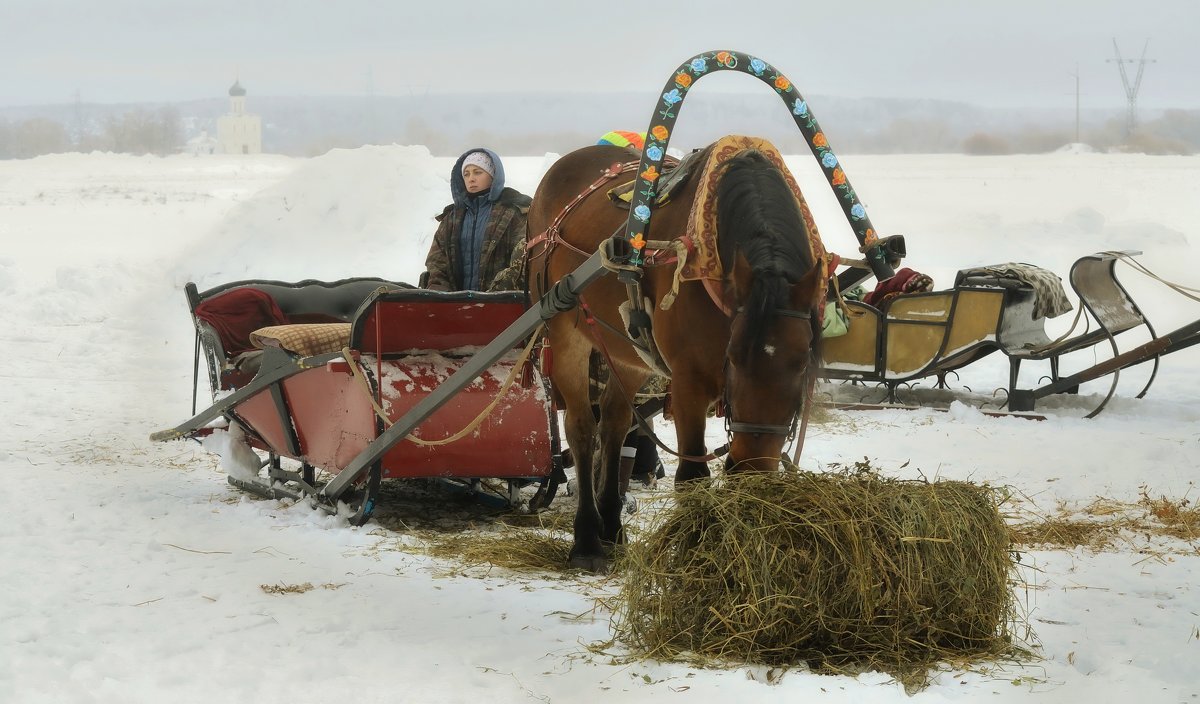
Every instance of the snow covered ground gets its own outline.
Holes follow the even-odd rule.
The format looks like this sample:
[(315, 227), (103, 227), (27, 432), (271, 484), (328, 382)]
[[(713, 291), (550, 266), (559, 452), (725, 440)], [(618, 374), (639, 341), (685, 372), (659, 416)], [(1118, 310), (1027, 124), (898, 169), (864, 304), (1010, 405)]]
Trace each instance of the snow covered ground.
[[(0, 702), (301, 702), (346, 699), (363, 702), (647, 701), (903, 701), (907, 695), (887, 675), (823, 676), (796, 670), (768, 683), (760, 667), (702, 670), (665, 662), (618, 663), (587, 648), (609, 637), (608, 613), (593, 600), (616, 591), (614, 580), (470, 572), (421, 554), (418, 536), (369, 524), (359, 530), (307, 508), (248, 498), (231, 489), (213, 458), (193, 443), (150, 444), (146, 436), (190, 415), (192, 337), (182, 286), (192, 280), (205, 287), (240, 278), (303, 279), (369, 275), (415, 282), (448, 188), (449, 159), (431, 157), (422, 146), (339, 150), (308, 161), (271, 156), (139, 158), (94, 153), (0, 162), (0, 392), (0, 556)], [(1032, 262), (1064, 275), (1079, 255), (1113, 248), (1145, 250), (1142, 261), (1168, 280), (1200, 284), (1200, 158), (1065, 153), (1021, 157), (849, 156), (842, 161), (879, 229), (908, 236), (909, 264), (947, 286), (958, 268), (1014, 260)], [(1141, 368), (1123, 374), (1118, 397), (1098, 419), (1082, 419), (1101, 386), (1044, 404), (1045, 422), (986, 417), (972, 408), (846, 414), (811, 429), (804, 464), (812, 468), (863, 459), (891, 475), (958, 478), (1009, 484), (1041, 509), (1083, 508), (1098, 497), (1134, 503), (1141, 493), (1195, 501), (1200, 451), (1200, 347), (1167, 358), (1147, 399), (1131, 399), (1147, 378)], [(1025, 553), (1027, 587), (1019, 590), (1044, 659), (942, 672), (916, 700), (1195, 702), (1200, 694), (1200, 556), (1195, 543), (1129, 534), (1110, 550), (1042, 550)], [(809, 156), (791, 157), (829, 248), (849, 255), (855, 244)], [(1200, 306), (1130, 272), (1123, 277), (1160, 332), (1200, 317)], [(506, 159), (510, 185), (531, 194), (552, 157)], [(961, 380), (978, 391), (1004, 386), (1006, 367), (998, 358), (972, 366)], [(271, 593), (262, 586), (316, 585), (305, 593)], [(1067, 328), (1070, 315), (1052, 321), (1052, 336)]]

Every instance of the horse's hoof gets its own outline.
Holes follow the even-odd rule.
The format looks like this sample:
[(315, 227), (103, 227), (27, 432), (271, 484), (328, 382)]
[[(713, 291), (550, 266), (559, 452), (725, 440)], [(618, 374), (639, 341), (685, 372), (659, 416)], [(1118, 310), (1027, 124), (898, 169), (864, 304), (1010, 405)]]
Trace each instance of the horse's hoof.
[(710, 471), (705, 467), (697, 469), (692, 467), (685, 467), (677, 470), (675, 478), (675, 488), (679, 489), (689, 485), (711, 477)]
[(608, 574), (611, 568), (611, 562), (607, 557), (601, 556), (573, 555), (569, 558), (569, 564), (571, 568), (584, 570), (596, 574)]

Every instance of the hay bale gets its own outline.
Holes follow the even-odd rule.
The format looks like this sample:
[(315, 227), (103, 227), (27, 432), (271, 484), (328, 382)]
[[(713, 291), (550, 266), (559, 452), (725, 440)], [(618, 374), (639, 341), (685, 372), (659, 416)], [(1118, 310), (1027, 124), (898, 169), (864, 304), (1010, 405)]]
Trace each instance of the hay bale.
[(1009, 581), (1014, 562), (996, 491), (960, 481), (925, 482), (886, 479), (870, 472), (836, 475), (792, 471), (778, 474), (746, 474), (723, 477), (682, 492), (639, 541), (629, 546), (622, 565), (625, 581), (614, 616), (615, 636), (640, 656), (786, 665), (804, 663), (823, 669), (872, 666), (905, 679), (939, 661), (1012, 652), (1008, 629), (1016, 612)]

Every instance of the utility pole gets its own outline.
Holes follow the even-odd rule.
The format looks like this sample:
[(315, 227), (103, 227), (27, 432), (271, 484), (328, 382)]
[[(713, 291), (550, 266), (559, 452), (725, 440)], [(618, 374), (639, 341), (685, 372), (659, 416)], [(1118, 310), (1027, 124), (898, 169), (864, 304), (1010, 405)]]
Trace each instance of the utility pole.
[(1075, 136), (1074, 143), (1079, 144), (1080, 140), (1080, 79), (1078, 63), (1077, 63), (1074, 74), (1068, 74), (1073, 76), (1075, 80)]
[(77, 88), (74, 93), (73, 97), (74, 109), (74, 136), (74, 146), (78, 148), (83, 141), (83, 132), (84, 128), (83, 119), (83, 110), (80, 90)]
[[(1137, 126), (1136, 105), (1137, 98), (1146, 64), (1156, 62), (1152, 59), (1146, 59), (1146, 52), (1148, 48), (1149, 39), (1146, 40), (1141, 57), (1137, 60), (1131, 59), (1124, 59), (1121, 54), (1115, 38), (1112, 39), (1115, 53), (1115, 59), (1109, 59), (1108, 62), (1117, 64), (1127, 98), (1126, 139), (1130, 137)], [(1136, 77), (1131, 85), (1125, 64), (1139, 64)]]
[(367, 144), (374, 144), (378, 142), (376, 131), (375, 98), (375, 90), (373, 76), (373, 66), (368, 65), (366, 72), (366, 100)]

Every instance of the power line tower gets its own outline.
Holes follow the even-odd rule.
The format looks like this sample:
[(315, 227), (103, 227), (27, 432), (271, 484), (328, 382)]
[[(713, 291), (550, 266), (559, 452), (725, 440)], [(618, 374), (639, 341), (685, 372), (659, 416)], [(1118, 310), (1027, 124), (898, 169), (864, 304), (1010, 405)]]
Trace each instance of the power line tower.
[[(1108, 62), (1117, 64), (1127, 98), (1126, 138), (1130, 137), (1137, 126), (1136, 103), (1146, 63), (1155, 63), (1154, 59), (1146, 59), (1149, 40), (1147, 39), (1140, 59), (1123, 59), (1115, 38), (1112, 39), (1115, 53), (1115, 59), (1109, 59)], [(1138, 65), (1136, 76), (1131, 86), (1126, 67), (1126, 63)]]

